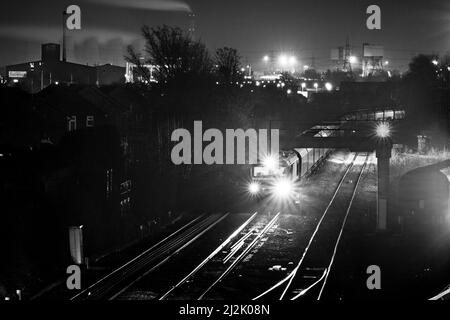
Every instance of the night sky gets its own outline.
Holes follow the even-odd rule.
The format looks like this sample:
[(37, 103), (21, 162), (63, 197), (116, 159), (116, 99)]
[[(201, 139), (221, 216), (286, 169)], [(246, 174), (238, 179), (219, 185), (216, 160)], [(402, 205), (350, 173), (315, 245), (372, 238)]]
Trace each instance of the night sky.
[[(393, 68), (405, 69), (413, 55), (419, 53), (445, 53), (450, 50), (450, 0), (375, 0), (235, 0), (84, 0), (78, 1), (32, 0), (1, 0), (0, 5), (0, 66), (40, 59), (40, 42), (59, 42), (61, 38), (61, 13), (67, 5), (78, 4), (82, 11), (82, 30), (69, 32), (68, 60), (83, 63), (111, 63), (123, 65), (123, 48), (129, 44), (140, 46), (140, 28), (144, 23), (153, 26), (162, 24), (175, 25), (188, 29), (188, 11), (193, 10), (196, 15), (196, 34), (211, 49), (230, 45), (240, 51), (244, 63), (252, 63), (256, 68), (265, 54), (284, 52), (294, 53), (302, 64), (311, 64), (313, 56), (317, 67), (325, 69), (330, 61), (330, 49), (344, 45), (347, 35), (356, 54), (360, 53), (363, 42), (384, 45), (386, 59), (390, 61)], [(378, 4), (382, 10), (382, 31), (371, 31), (366, 29), (366, 7), (371, 4)]]

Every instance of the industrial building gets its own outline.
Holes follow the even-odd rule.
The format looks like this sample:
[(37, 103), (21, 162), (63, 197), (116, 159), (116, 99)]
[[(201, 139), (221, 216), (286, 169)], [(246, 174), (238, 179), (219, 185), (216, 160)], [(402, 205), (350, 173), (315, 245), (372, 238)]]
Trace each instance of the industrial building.
[(12, 86), (18, 86), (27, 91), (33, 93), (37, 92), (52, 84), (65, 84), (69, 85), (73, 84), (92, 85), (100, 86), (125, 83), (125, 68), (108, 64), (92, 66), (63, 61), (60, 58), (60, 45), (53, 43), (42, 44), (41, 51), (41, 60), (12, 65), (6, 66), (6, 73), (7, 83)]

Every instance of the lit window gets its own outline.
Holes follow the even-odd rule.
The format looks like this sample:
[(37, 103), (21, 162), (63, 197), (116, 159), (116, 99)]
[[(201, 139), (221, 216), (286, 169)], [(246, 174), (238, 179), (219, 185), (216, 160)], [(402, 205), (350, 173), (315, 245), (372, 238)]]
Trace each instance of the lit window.
[(68, 127), (68, 131), (75, 131), (77, 126), (76, 117), (77, 116), (69, 116), (68, 118), (67, 116)]
[(86, 121), (86, 127), (93, 127), (94, 125), (94, 116), (87, 116)]
[(110, 198), (111, 194), (113, 190), (113, 169), (108, 169), (106, 172), (106, 197), (109, 198)]

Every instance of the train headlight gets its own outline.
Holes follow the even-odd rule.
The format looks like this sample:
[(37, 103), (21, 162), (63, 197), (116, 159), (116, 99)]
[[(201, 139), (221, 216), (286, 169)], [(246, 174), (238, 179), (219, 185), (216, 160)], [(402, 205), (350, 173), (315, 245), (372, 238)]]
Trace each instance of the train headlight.
[(280, 179), (275, 182), (273, 190), (275, 196), (279, 197), (280, 198), (285, 198), (291, 196), (292, 193), (294, 189), (294, 185), (292, 181), (288, 179)]
[(248, 189), (249, 193), (255, 195), (259, 193), (260, 189), (260, 185), (257, 182), (253, 182), (249, 184)]

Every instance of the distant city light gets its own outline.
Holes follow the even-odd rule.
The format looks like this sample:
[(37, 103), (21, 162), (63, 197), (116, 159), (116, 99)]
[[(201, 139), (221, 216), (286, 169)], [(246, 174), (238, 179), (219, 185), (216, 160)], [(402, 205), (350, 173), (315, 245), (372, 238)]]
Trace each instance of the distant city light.
[(279, 56), (278, 60), (281, 66), (286, 66), (288, 63), (288, 57), (284, 55), (280, 55), (282, 56)]
[(380, 122), (382, 123), (377, 124), (376, 129), (376, 133), (377, 137), (382, 138), (388, 138), (391, 134), (391, 128), (389, 123), (385, 122)]
[(437, 66), (439, 63), (440, 62), (436, 59), (433, 59), (432, 61), (433, 65)]
[(325, 87), (327, 91), (331, 91), (333, 89), (333, 85), (331, 83), (327, 82), (325, 85)]
[(278, 57), (278, 62), (281, 67), (292, 67), (296, 65), (297, 63), (297, 58), (294, 56), (288, 56), (284, 54), (283, 54)]
[(297, 62), (297, 60), (295, 56), (291, 56), (290, 58), (289, 56), (289, 64), (291, 65), (295, 65)]
[(292, 90), (290, 89), (288, 89), (287, 92), (288, 95), (292, 93)]

